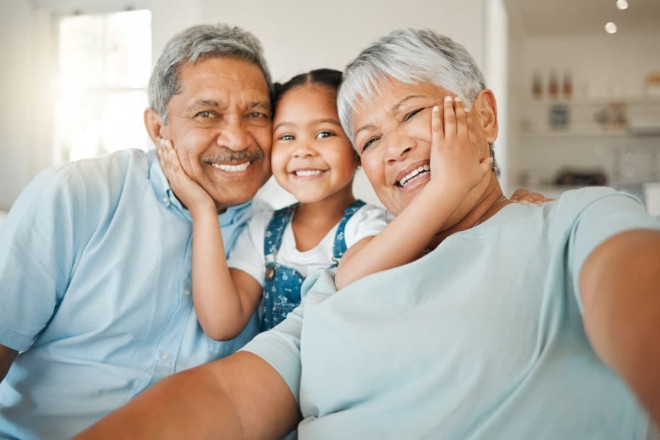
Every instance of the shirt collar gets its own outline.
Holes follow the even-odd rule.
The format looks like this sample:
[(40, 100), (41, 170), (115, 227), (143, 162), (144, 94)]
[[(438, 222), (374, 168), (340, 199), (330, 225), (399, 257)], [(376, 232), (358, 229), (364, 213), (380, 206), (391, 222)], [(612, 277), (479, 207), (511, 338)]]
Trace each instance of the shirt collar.
[[(149, 172), (149, 180), (152, 186), (155, 196), (159, 202), (169, 209), (173, 210), (179, 215), (191, 222), (192, 222), (192, 217), (190, 213), (181, 203), (170, 188), (169, 183), (163, 172), (156, 154), (155, 150), (148, 150)], [(223, 213), (218, 216), (220, 221), (221, 226), (228, 226), (234, 223), (245, 220), (246, 216), (249, 216), (251, 212), (250, 208), (253, 201), (249, 201), (242, 204), (228, 207)]]

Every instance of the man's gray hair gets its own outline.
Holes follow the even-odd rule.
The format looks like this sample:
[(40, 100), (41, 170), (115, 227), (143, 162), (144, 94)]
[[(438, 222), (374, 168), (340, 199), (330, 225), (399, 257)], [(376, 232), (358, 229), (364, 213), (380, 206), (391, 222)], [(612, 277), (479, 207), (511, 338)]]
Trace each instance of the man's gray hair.
[(408, 28), (394, 31), (376, 41), (370, 46), (362, 51), (345, 69), (343, 82), (338, 93), (338, 112), (342, 126), (351, 141), (355, 141), (351, 118), (352, 113), (358, 101), (369, 102), (373, 97), (375, 92), (389, 78), (409, 84), (432, 83), (457, 94), (470, 108), (479, 93), (486, 88), (484, 77), (472, 57), (465, 48), (448, 37), (436, 33), (430, 30), (417, 30)]
[(225, 24), (205, 25), (193, 26), (177, 34), (169, 40), (155, 65), (149, 82), (148, 93), (150, 107), (157, 112), (165, 125), (167, 121), (167, 105), (171, 97), (179, 92), (178, 73), (180, 67), (186, 64), (194, 63), (203, 58), (230, 58), (248, 61), (255, 64), (262, 71), (271, 96), (273, 89), (271, 76), (264, 57), (262, 47), (258, 39), (252, 34), (238, 27), (233, 27)]

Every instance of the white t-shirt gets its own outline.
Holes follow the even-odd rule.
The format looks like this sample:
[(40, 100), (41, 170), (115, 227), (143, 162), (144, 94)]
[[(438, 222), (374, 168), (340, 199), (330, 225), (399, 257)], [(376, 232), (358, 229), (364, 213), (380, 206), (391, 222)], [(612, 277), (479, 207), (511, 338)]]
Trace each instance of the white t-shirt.
[[(243, 230), (231, 252), (228, 261), (228, 267), (239, 269), (249, 274), (263, 286), (266, 267), (264, 251), (264, 239), (266, 229), (273, 215), (273, 210), (263, 210), (255, 212), (247, 227)], [(317, 246), (307, 251), (302, 252), (297, 249), (291, 223), (289, 223), (285, 229), (280, 248), (276, 255), (276, 262), (298, 270), (304, 278), (318, 269), (327, 268), (334, 264), (333, 258), (333, 247), (338, 224), (331, 229)], [(367, 203), (357, 211), (347, 222), (345, 228), (345, 241), (348, 248), (365, 237), (377, 235), (387, 224), (390, 218), (390, 214), (382, 208)]]

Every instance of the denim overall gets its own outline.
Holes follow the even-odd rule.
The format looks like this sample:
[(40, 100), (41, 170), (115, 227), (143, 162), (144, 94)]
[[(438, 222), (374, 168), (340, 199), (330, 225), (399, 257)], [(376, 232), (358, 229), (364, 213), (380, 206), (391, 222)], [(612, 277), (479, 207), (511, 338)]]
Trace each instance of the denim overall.
[[(292, 205), (275, 211), (266, 229), (264, 241), (264, 250), (266, 262), (266, 268), (263, 295), (263, 310), (260, 327), (260, 331), (268, 330), (284, 320), (287, 314), (300, 304), (301, 298), (301, 288), (304, 278), (296, 269), (280, 264), (276, 261), (276, 256), (281, 244), (286, 226), (291, 222), (293, 215), (298, 204)], [(349, 207), (345, 209), (344, 214), (338, 225), (333, 246), (333, 257), (334, 263), (331, 267), (335, 267), (340, 259), (347, 249), (344, 233), (346, 222), (366, 203), (360, 200), (355, 200)]]

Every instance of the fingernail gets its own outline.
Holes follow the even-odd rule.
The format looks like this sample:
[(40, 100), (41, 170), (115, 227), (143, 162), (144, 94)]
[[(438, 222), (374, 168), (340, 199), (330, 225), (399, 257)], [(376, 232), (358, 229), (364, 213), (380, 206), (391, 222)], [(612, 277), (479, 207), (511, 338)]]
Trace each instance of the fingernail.
[(448, 95), (447, 95), (444, 100), (446, 101), (444, 102), (450, 102), (452, 101), (452, 97)]
[(453, 99), (457, 102), (461, 102), (461, 101), (460, 97), (457, 96)]
[(439, 106), (433, 106), (432, 111), (435, 112), (439, 112)]

